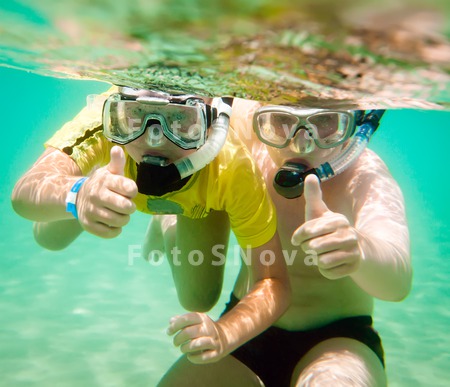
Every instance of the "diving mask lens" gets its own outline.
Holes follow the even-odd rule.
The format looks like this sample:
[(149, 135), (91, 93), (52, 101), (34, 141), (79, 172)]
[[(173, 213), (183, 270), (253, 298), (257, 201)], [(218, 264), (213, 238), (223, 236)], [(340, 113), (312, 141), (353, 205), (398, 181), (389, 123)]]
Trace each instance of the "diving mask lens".
[(280, 107), (262, 107), (255, 113), (253, 125), (255, 131), (260, 140), (268, 145), (279, 148), (283, 148), (287, 146), (300, 129), (304, 129), (313, 140), (319, 148), (329, 148), (337, 146), (343, 142), (353, 134), (355, 128), (354, 121), (354, 114), (350, 111), (332, 111), (313, 109), (295, 109), (288, 107), (278, 106)]
[(192, 149), (197, 148), (203, 145), (205, 141), (207, 127), (206, 112), (206, 106), (204, 102), (199, 100), (188, 100), (186, 105), (171, 104), (170, 109), (166, 108), (163, 112), (162, 110), (160, 115), (164, 115), (164, 119), (166, 123), (166, 131), (164, 132), (170, 140), (179, 146), (185, 149)]
[(139, 98), (135, 100), (123, 99), (120, 94), (114, 94), (106, 100), (103, 110), (103, 130), (105, 137), (113, 142), (121, 144), (126, 144), (140, 137), (147, 130), (149, 122), (153, 128), (155, 122), (159, 123), (163, 134), (171, 141), (183, 149), (193, 149), (204, 145), (207, 127), (206, 116), (206, 106), (204, 102), (198, 99), (190, 99), (184, 104), (172, 103), (167, 100), (166, 103), (156, 102), (144, 99), (140, 102)]
[(287, 113), (278, 112), (259, 113), (256, 118), (257, 126), (258, 130), (257, 131), (258, 137), (266, 144), (276, 147), (285, 147), (290, 141), (292, 129), (297, 127), (299, 122), (297, 117)]
[(354, 128), (352, 116), (346, 112), (320, 112), (307, 117), (308, 124), (309, 122), (309, 127), (314, 129), (313, 134), (316, 144), (321, 148), (328, 148), (336, 146), (346, 140), (353, 131)]

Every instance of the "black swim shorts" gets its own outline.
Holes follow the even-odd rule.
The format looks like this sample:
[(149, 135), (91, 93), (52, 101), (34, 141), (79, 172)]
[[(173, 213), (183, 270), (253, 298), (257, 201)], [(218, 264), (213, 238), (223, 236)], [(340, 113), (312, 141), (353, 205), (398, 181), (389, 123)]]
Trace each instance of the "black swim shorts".
[[(243, 363), (262, 379), (266, 387), (289, 387), (292, 374), (298, 362), (308, 351), (321, 342), (331, 338), (342, 337), (355, 339), (367, 345), (377, 355), (384, 367), (384, 353), (379, 335), (372, 326), (372, 316), (356, 316), (335, 321), (319, 328), (305, 331), (289, 331), (276, 327), (271, 327), (233, 352), (232, 355)], [(232, 294), (223, 313), (228, 312), (240, 301)]]

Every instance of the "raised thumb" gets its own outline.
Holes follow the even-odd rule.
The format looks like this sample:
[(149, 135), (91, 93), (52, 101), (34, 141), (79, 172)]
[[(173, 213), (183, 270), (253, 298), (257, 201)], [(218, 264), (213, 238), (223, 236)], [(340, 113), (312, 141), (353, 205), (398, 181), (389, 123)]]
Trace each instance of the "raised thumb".
[(319, 180), (317, 176), (311, 174), (306, 177), (304, 185), (304, 194), (306, 206), (305, 207), (305, 219), (306, 221), (320, 217), (329, 210), (322, 198), (322, 193)]
[(125, 156), (124, 152), (122, 148), (118, 146), (114, 146), (111, 150), (110, 157), (110, 161), (108, 165), (107, 166), (108, 171), (113, 174), (120, 175), (124, 175), (125, 162), (126, 162)]

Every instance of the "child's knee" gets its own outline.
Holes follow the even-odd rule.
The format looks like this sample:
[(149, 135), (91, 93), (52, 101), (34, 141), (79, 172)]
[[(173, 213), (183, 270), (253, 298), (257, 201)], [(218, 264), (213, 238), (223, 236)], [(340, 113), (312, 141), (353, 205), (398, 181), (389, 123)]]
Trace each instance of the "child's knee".
[(297, 366), (293, 376), (291, 385), (296, 386), (352, 386), (377, 387), (383, 387), (387, 385), (386, 376), (384, 369), (380, 361), (374, 352), (364, 344), (353, 339), (343, 338), (333, 338), (325, 341), (317, 345), (306, 354), (300, 361)]

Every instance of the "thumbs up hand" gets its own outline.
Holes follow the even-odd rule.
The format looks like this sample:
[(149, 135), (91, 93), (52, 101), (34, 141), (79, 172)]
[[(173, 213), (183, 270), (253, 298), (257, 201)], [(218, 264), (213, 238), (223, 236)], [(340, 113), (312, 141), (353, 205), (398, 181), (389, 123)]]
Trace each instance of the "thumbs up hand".
[(323, 200), (319, 180), (315, 175), (308, 175), (305, 180), (304, 190), (305, 206), (305, 223), (294, 232), (291, 241), (293, 245), (300, 246), (303, 251), (309, 255), (317, 256), (317, 263), (320, 273), (325, 277), (329, 279), (338, 279), (349, 275), (353, 273), (358, 269), (360, 262), (363, 258), (362, 251), (359, 244), (359, 235), (355, 228), (351, 226), (349, 221), (346, 216), (331, 211)]
[(131, 214), (135, 211), (136, 207), (132, 200), (137, 194), (137, 186), (134, 181), (124, 176), (124, 170), (126, 161), (124, 152), (121, 147), (115, 146), (111, 150), (111, 158), (108, 165), (95, 171), (86, 181), (81, 188), (77, 197), (77, 208), (80, 225), (87, 231), (95, 235), (105, 238), (113, 238), (117, 236), (121, 233), (123, 227), (129, 222)]
[(112, 174), (117, 175), (124, 176), (124, 170), (126, 161), (125, 156), (123, 149), (117, 146), (113, 146), (111, 150), (110, 156), (111, 156), (109, 164), (107, 166), (107, 170)]
[(305, 220), (307, 221), (321, 217), (325, 214), (330, 211), (322, 198), (322, 192), (320, 187), (320, 183), (318, 179), (315, 175), (310, 175), (306, 177), (304, 188), (305, 206)]

